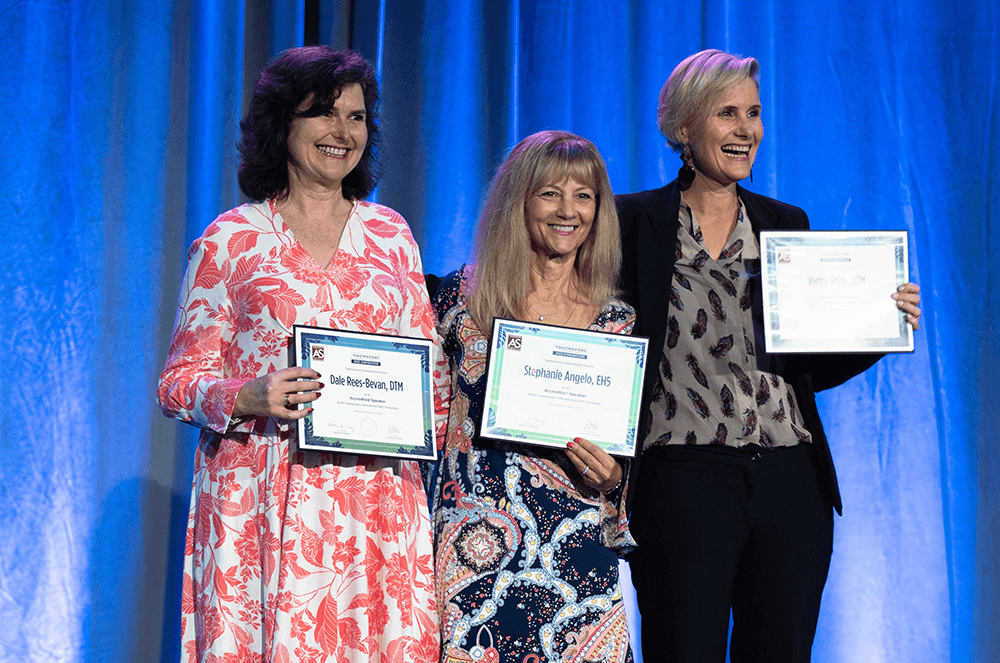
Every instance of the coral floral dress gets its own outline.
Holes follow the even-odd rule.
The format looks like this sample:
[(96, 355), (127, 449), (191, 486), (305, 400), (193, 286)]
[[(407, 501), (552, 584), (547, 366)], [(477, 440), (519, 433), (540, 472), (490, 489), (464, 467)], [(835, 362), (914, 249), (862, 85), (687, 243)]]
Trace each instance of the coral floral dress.
[[(293, 422), (270, 417), (231, 417), (238, 391), (250, 379), (287, 367), (292, 324), (298, 324), (435, 339), (434, 320), (425, 287), (418, 250), (405, 221), (392, 209), (366, 202), (355, 202), (335, 256), (324, 270), (299, 245), (270, 202), (244, 205), (218, 217), (192, 245), (168, 358), (157, 395), (165, 414), (202, 427), (196, 458), (185, 557), (183, 597), (183, 660), (203, 662), (438, 661), (439, 641), (432, 571), (432, 545), (425, 493), (417, 462), (298, 450)], [(448, 391), (447, 366), (440, 358), (435, 371), (437, 411), (443, 416)]]

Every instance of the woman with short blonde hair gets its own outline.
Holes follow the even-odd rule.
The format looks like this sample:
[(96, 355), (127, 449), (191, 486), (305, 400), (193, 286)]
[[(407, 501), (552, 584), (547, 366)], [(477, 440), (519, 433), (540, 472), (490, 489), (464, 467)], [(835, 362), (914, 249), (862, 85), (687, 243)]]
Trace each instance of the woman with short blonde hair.
[[(645, 660), (684, 663), (724, 663), (728, 649), (733, 662), (803, 663), (808, 662), (833, 543), (833, 509), (840, 510), (840, 499), (830, 451), (816, 407), (814, 391), (835, 386), (871, 366), (881, 355), (785, 355), (769, 353), (764, 343), (759, 235), (762, 230), (808, 230), (807, 214), (797, 207), (746, 190), (738, 183), (748, 177), (763, 135), (757, 61), (709, 49), (688, 57), (677, 66), (661, 90), (657, 122), (669, 145), (684, 161), (676, 180), (660, 188), (618, 197), (623, 249), (622, 291), (638, 312), (636, 333), (650, 338), (639, 430), (645, 435), (633, 461), (632, 528), (639, 546), (629, 559), (643, 626), (642, 647)], [(904, 282), (893, 295), (910, 324), (919, 326), (919, 287)]]
[(751, 57), (741, 58), (716, 49), (709, 49), (688, 56), (677, 66), (660, 91), (657, 110), (657, 125), (672, 151), (681, 152), (686, 143), (679, 135), (680, 128), (697, 123), (716, 99), (727, 89), (745, 80), (753, 80), (759, 91), (760, 66), (757, 60)]

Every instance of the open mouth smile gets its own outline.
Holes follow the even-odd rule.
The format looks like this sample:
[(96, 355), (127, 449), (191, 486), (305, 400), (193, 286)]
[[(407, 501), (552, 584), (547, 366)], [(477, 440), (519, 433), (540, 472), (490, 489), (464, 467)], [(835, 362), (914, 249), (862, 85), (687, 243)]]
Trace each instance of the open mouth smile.
[(548, 224), (547, 225), (558, 233), (563, 234), (570, 234), (574, 232), (579, 226), (562, 225)]
[(347, 148), (338, 148), (321, 145), (316, 146), (318, 151), (327, 156), (335, 158), (344, 158), (347, 152)]
[(750, 146), (746, 145), (726, 145), (721, 147), (721, 151), (731, 157), (743, 159), (748, 158), (750, 150)]

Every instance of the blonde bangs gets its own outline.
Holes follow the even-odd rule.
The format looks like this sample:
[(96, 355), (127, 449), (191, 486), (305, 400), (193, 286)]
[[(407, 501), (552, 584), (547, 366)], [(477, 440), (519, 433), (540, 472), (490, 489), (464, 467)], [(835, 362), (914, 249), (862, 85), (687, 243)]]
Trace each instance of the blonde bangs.
[(515, 146), (495, 176), (480, 215), (475, 259), (468, 304), (470, 312), (481, 332), (490, 336), (494, 317), (517, 317), (528, 293), (531, 246), (525, 221), (525, 206), (529, 196), (543, 185), (571, 178), (594, 189), (598, 204), (593, 230), (577, 255), (576, 267), (578, 275), (589, 290), (594, 304), (602, 308), (614, 294), (620, 262), (620, 244), (617, 214), (605, 164), (595, 145), (586, 139), (564, 131), (542, 131), (527, 137)]
[(547, 184), (561, 182), (569, 178), (592, 188), (596, 192), (600, 191), (599, 183), (595, 173), (601, 167), (594, 160), (590, 154), (584, 151), (576, 151), (562, 150), (560, 154), (552, 154), (555, 160), (546, 167), (540, 167), (535, 173), (525, 197), (525, 202), (533, 192)]

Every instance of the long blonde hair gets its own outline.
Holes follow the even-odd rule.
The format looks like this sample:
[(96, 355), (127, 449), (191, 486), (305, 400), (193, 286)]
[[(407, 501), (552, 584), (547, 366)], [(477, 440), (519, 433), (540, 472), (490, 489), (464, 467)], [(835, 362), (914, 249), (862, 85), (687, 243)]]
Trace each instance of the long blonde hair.
[(531, 193), (548, 183), (570, 177), (593, 188), (597, 195), (597, 208), (591, 232), (578, 251), (574, 268), (584, 290), (589, 292), (594, 305), (602, 308), (614, 294), (621, 260), (618, 218), (604, 160), (592, 142), (569, 132), (548, 130), (530, 135), (516, 145), (497, 172), (480, 215), (468, 308), (479, 329), (487, 336), (491, 335), (494, 317), (515, 318), (528, 294), (531, 245), (525, 218), (525, 205)]

